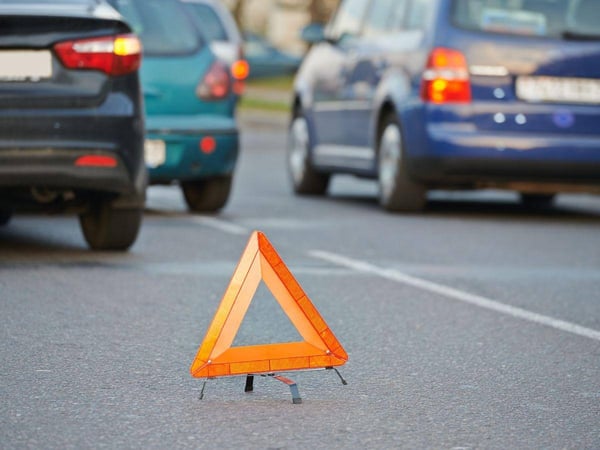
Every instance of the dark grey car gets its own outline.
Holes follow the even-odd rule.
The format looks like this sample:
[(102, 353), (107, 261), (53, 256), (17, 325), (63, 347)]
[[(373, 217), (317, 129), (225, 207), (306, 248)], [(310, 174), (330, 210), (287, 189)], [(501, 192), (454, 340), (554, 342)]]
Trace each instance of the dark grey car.
[(143, 156), (144, 121), (138, 70), (141, 60), (141, 46), (138, 39), (116, 11), (101, 0), (1, 0), (0, 5), (0, 223), (6, 224), (14, 212), (73, 212), (79, 214), (81, 227), (87, 242), (94, 249), (125, 249), (131, 246), (137, 237), (142, 218), (147, 177)]

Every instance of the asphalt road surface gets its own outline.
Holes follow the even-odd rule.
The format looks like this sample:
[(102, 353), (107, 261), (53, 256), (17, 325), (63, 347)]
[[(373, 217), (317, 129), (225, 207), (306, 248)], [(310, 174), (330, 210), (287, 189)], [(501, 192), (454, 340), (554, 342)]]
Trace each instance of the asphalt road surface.
[[(511, 193), (434, 194), (424, 214), (390, 215), (377, 208), (375, 184), (351, 178), (336, 178), (327, 198), (296, 198), (290, 192), (284, 169), (284, 131), (265, 126), (247, 129), (231, 204), (218, 217), (188, 215), (177, 187), (152, 187), (141, 236), (129, 254), (88, 252), (74, 218), (23, 216), (0, 230), (0, 393), (0, 445), (3, 449), (166, 448), (600, 448), (600, 197), (562, 196), (554, 209), (536, 212), (521, 207)], [(350, 360), (340, 371), (349, 384), (345, 387), (331, 370), (284, 374), (297, 382), (304, 403), (293, 406), (288, 387), (271, 378), (257, 378), (253, 394), (245, 394), (243, 377), (209, 380), (203, 400), (198, 399), (203, 382), (189, 376), (189, 368), (250, 233), (256, 229), (264, 231), (348, 352)], [(235, 345), (295, 341), (298, 335), (266, 288), (260, 287), (236, 338)]]

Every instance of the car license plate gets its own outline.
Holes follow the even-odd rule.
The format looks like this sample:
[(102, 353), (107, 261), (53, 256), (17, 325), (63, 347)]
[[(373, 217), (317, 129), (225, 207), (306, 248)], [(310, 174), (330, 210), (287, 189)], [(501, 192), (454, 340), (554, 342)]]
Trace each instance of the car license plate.
[(551, 77), (537, 76), (523, 76), (517, 78), (516, 87), (516, 91), (518, 98), (528, 101), (535, 102), (579, 103), (590, 104), (600, 104), (600, 79), (574, 78)]
[(0, 51), (0, 81), (29, 81), (36, 82), (45, 79), (52, 77), (52, 57), (50, 51)]
[(145, 141), (144, 151), (145, 149), (145, 160), (147, 167), (151, 168), (155, 168), (165, 163), (166, 159), (166, 143), (162, 140), (151, 140), (149, 139)]

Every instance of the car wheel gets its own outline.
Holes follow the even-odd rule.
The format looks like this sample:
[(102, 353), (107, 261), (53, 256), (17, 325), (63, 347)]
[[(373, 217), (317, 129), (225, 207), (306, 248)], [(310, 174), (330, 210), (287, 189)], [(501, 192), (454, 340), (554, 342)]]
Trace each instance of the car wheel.
[(230, 194), (232, 183), (232, 176), (228, 175), (201, 180), (181, 182), (181, 186), (183, 194), (189, 209), (194, 212), (214, 212), (219, 210), (225, 206), (228, 200)]
[(12, 212), (8, 210), (0, 210), (0, 226), (4, 226), (8, 224), (10, 221), (12, 217)]
[(301, 195), (325, 195), (329, 184), (330, 175), (317, 172), (312, 165), (310, 161), (310, 145), (311, 147), (310, 135), (307, 120), (300, 114), (296, 114), (292, 121), (289, 132), (287, 151), (287, 161), (288, 171), (294, 192)]
[(378, 169), (379, 201), (382, 207), (391, 212), (404, 211), (417, 211), (422, 210), (426, 202), (426, 190), (424, 186), (413, 181), (407, 172), (402, 132), (395, 116), (389, 115), (383, 123), (378, 141)]
[(111, 202), (103, 200), (91, 204), (89, 210), (79, 216), (80, 224), (85, 239), (89, 246), (94, 250), (126, 250), (135, 242), (141, 225), (143, 213), (143, 209), (116, 209), (111, 206)]
[(532, 194), (520, 193), (520, 199), (522, 204), (527, 207), (536, 208), (548, 208), (552, 206), (556, 195), (554, 194)]

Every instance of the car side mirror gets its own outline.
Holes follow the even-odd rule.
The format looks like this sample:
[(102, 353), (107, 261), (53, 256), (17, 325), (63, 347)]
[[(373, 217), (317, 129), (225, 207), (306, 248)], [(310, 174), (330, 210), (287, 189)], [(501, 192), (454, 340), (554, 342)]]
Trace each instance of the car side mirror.
[(316, 23), (311, 23), (303, 28), (301, 32), (301, 39), (310, 44), (314, 44), (322, 42), (326, 40), (325, 30), (322, 24)]

